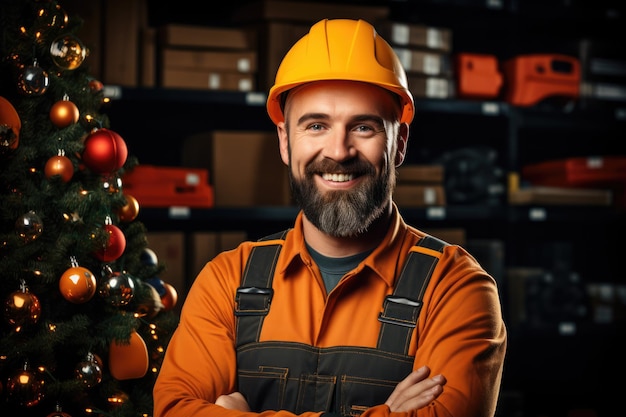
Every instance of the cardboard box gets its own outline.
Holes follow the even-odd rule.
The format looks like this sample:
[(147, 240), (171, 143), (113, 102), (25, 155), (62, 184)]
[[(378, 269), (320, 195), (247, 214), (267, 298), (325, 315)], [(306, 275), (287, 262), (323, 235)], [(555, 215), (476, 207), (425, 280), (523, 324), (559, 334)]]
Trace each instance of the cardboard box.
[(424, 51), (406, 48), (394, 47), (394, 50), (398, 56), (401, 62), (403, 67), (407, 73), (437, 76), (446, 76), (448, 77), (452, 75), (451, 59), (449, 54), (435, 51)]
[(291, 204), (287, 167), (283, 163), (279, 154), (276, 132), (250, 131), (215, 131), (194, 135), (185, 139), (182, 154), (183, 163), (187, 166), (208, 167), (215, 195), (215, 207), (283, 206)]
[(268, 91), (274, 83), (277, 70), (282, 60), (291, 47), (303, 36), (308, 33), (311, 25), (286, 22), (270, 21), (263, 22), (255, 26), (255, 30), (259, 38), (258, 48), (259, 56), (264, 58), (259, 62), (258, 75), (258, 87), (260, 91)]
[(206, 263), (212, 259), (218, 254), (224, 251), (233, 249), (246, 239), (248, 234), (244, 231), (222, 231), (220, 232), (194, 232), (189, 236), (188, 255), (188, 269), (190, 277), (196, 277), (199, 272), (203, 269)]
[(448, 28), (428, 26), (428, 25), (386, 21), (377, 25), (377, 31), (392, 45), (417, 47), (448, 52), (452, 51), (452, 30)]
[(434, 76), (414, 75), (408, 74), (408, 79), (409, 89), (415, 98), (433, 98), (440, 99), (453, 98), (455, 95), (455, 88), (453, 79), (445, 77)]
[(131, 87), (138, 87), (139, 69), (139, 55), (141, 30), (148, 26), (147, 5), (145, 0), (109, 0), (104, 3), (103, 51), (102, 58), (102, 83)]
[(446, 204), (445, 191), (443, 185), (428, 185), (406, 184), (402, 184), (398, 183), (393, 195), (394, 202), (400, 207), (414, 207), (437, 206), (443, 206)]
[(177, 49), (166, 47), (160, 50), (160, 64), (162, 68), (204, 70), (231, 72), (250, 74), (257, 72), (257, 55), (256, 51), (231, 51), (209, 50), (181, 49)]
[(156, 85), (157, 70), (156, 63), (157, 58), (156, 37), (157, 36), (156, 29), (152, 28), (144, 28), (141, 32), (140, 37), (141, 41), (140, 48), (139, 72), (140, 70), (139, 85), (142, 87), (155, 87)]
[(237, 22), (247, 22), (263, 20), (281, 20), (307, 22), (313, 23), (326, 18), (358, 18), (366, 20), (373, 24), (387, 18), (390, 12), (388, 7), (384, 6), (371, 6), (340, 4), (328, 2), (324, 3), (320, 2), (307, 1), (267, 0), (263, 0), (245, 4), (233, 13), (233, 20)]
[(584, 206), (588, 205), (597, 206), (611, 206), (613, 199), (612, 190), (575, 188), (540, 186), (521, 188), (508, 194), (508, 200), (509, 204), (516, 205), (543, 204), (541, 205), (580, 205)]
[(193, 25), (173, 24), (167, 24), (159, 27), (159, 46), (193, 47), (225, 49), (246, 50), (254, 49), (255, 41), (255, 35), (249, 29), (234, 27), (217, 27)]
[(444, 176), (445, 174), (443, 165), (434, 164), (430, 165), (414, 164), (405, 164), (397, 168), (397, 182), (402, 184), (409, 183), (414, 183), (440, 184), (444, 182)]
[(162, 68), (160, 83), (160, 87), (171, 88), (196, 89), (205, 90), (240, 91), (246, 92), (253, 91), (256, 86), (255, 77), (251, 74), (245, 74), (234, 72), (183, 69), (173, 68)]

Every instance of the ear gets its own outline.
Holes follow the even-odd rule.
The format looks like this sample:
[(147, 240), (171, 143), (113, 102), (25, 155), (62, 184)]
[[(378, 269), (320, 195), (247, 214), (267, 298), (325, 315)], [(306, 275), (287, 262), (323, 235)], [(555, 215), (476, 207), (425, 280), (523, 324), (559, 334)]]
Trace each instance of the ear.
[(288, 135), (286, 126), (284, 121), (277, 124), (277, 132), (279, 144), (279, 148), (280, 154), (282, 160), (285, 165), (289, 165), (289, 150)]
[(401, 123), (399, 127), (398, 135), (397, 140), (397, 148), (395, 158), (395, 165), (396, 167), (400, 166), (403, 162), (405, 158), (407, 150), (409, 133), (409, 124), (405, 123)]

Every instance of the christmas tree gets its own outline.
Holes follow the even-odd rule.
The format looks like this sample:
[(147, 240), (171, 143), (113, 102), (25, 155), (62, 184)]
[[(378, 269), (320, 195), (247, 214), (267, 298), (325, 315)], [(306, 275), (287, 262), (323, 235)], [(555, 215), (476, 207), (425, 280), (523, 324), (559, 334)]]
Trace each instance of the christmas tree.
[(176, 290), (158, 278), (164, 267), (147, 245), (145, 226), (137, 220), (139, 205), (135, 198), (124, 192), (123, 173), (139, 164), (123, 138), (110, 128), (102, 82), (89, 75), (87, 49), (77, 35), (83, 22), (79, 16), (69, 15), (57, 1), (0, 0), (0, 299), (3, 315), (0, 325), (0, 416), (148, 416), (152, 414), (152, 389), (169, 337), (179, 321), (175, 310)]

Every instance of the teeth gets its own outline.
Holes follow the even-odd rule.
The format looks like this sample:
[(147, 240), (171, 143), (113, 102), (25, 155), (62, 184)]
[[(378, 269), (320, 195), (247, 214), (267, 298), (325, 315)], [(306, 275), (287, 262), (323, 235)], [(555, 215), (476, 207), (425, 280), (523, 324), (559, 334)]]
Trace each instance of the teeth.
[(323, 179), (328, 181), (339, 182), (344, 182), (349, 181), (353, 179), (353, 175), (351, 174), (331, 174), (327, 173), (322, 175)]

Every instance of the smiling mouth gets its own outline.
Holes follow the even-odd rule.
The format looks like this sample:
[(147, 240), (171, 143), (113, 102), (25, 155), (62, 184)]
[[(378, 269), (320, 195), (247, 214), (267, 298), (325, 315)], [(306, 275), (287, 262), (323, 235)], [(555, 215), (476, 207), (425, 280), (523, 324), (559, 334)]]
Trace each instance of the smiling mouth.
[(350, 181), (355, 178), (353, 174), (338, 174), (324, 173), (326, 174), (322, 174), (322, 178), (327, 181), (338, 182), (346, 182)]

